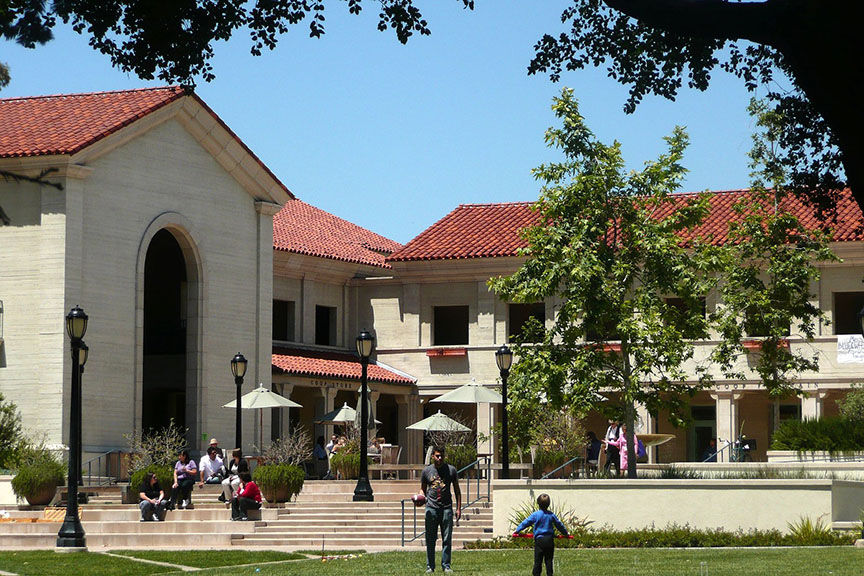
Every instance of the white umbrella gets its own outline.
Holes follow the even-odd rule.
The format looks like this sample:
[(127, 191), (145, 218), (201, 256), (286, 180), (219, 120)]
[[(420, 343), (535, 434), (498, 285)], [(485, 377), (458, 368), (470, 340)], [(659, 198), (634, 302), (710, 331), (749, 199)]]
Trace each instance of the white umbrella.
[[(325, 414), (315, 423), (327, 425), (338, 425), (350, 423), (355, 423), (357, 411), (344, 403), (343, 407)], [(381, 424), (379, 420), (374, 420), (375, 424)]]
[[(259, 449), (263, 449), (263, 410), (271, 408), (301, 408), (301, 405), (264, 387), (262, 382), (257, 388), (241, 397), (241, 409), (259, 410)], [(232, 408), (236, 409), (237, 404), (236, 399), (223, 405), (223, 408)]]
[(471, 429), (463, 425), (449, 417), (443, 414), (439, 410), (436, 414), (415, 423), (407, 427), (407, 429), (429, 431), (442, 431), (469, 432)]
[(485, 387), (472, 380), (473, 381), (460, 387), (430, 401), (433, 402), (472, 403), (502, 403), (503, 399), (501, 395), (495, 391)]

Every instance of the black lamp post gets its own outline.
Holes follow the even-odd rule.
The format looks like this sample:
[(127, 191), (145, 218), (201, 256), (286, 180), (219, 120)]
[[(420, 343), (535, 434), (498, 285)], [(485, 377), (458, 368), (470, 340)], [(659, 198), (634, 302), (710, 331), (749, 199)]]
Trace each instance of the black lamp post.
[(72, 369), (72, 378), (70, 398), (70, 420), (67, 495), (67, 509), (63, 523), (58, 533), (56, 544), (57, 548), (86, 548), (86, 536), (78, 515), (78, 487), (81, 464), (80, 440), (81, 436), (81, 359), (86, 360), (87, 352), (82, 350), (82, 346), (86, 346), (82, 340), (87, 328), (88, 317), (84, 310), (76, 306), (66, 315), (66, 329), (71, 341)]
[(236, 388), (236, 413), (235, 444), (237, 449), (240, 449), (242, 455), (242, 438), (241, 399), (241, 392), (245, 374), (248, 366), (248, 361), (242, 354), (238, 352), (231, 361), (231, 369), (235, 380)]
[[(82, 470), (82, 474), (79, 474), (79, 485), (83, 485), (82, 455), (83, 449), (83, 417), (81, 411), (83, 408), (83, 381), (84, 367), (87, 361), (89, 353), (89, 348), (82, 339), (79, 348), (79, 367), (80, 377), (78, 391), (79, 420), (82, 424), (78, 428), (78, 452), (77, 456), (79, 464), (77, 469)], [(87, 494), (82, 492), (78, 494), (79, 504), (84, 504), (88, 503), (88, 499)]]
[(507, 379), (509, 375), (509, 371), (512, 364), (513, 354), (507, 345), (503, 345), (495, 352), (496, 362), (499, 369), (502, 383), (502, 468), (501, 477), (505, 479), (509, 479), (509, 449), (508, 426), (507, 403)]
[(368, 434), (367, 430), (369, 417), (367, 403), (368, 392), (367, 383), (367, 372), (369, 360), (374, 348), (374, 337), (367, 331), (362, 331), (356, 339), (356, 349), (362, 366), (361, 383), (361, 415), (360, 464), (359, 475), (353, 498), (354, 501), (374, 501), (373, 491), (369, 480), (367, 454), (368, 442)]

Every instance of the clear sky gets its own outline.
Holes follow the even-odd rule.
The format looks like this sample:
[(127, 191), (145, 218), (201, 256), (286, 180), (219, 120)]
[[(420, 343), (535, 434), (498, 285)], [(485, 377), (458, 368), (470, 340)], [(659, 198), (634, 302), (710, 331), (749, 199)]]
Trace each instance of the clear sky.
[[(631, 168), (656, 157), (664, 148), (663, 138), (676, 124), (686, 127), (692, 141), (684, 162), (690, 172), (684, 191), (734, 189), (748, 186), (747, 156), (753, 124), (745, 111), (749, 96), (738, 81), (718, 71), (708, 93), (684, 90), (676, 103), (650, 97), (630, 116), (621, 110), (628, 91), (596, 69), (565, 73), (557, 85), (544, 76), (526, 75), (534, 44), (543, 34), (561, 32), (560, 15), (568, 0), (478, 0), (474, 12), (463, 10), (456, 0), (419, 3), (433, 31), (430, 37), (415, 36), (403, 47), (392, 32), (377, 32), (375, 2), (366, 1), (363, 16), (349, 16), (345, 2), (328, 2), (326, 33), (322, 39), (310, 39), (304, 23), (282, 37), (276, 50), (257, 58), (250, 55), (248, 37), (242, 34), (218, 46), (214, 65), (217, 78), (211, 83), (200, 82), (196, 91), (298, 198), (399, 242), (406, 242), (460, 204), (536, 200), (539, 189), (530, 169), (559, 156), (544, 146), (543, 133), (555, 121), (550, 110), (551, 99), (565, 86), (573, 87), (589, 126), (604, 141), (620, 140)], [(11, 65), (12, 83), (0, 93), (4, 97), (111, 90), (163, 85), (159, 82), (146, 82), (112, 68), (107, 58), (88, 47), (87, 40), (60, 24), (55, 41), (31, 51), (0, 39), (0, 60)]]

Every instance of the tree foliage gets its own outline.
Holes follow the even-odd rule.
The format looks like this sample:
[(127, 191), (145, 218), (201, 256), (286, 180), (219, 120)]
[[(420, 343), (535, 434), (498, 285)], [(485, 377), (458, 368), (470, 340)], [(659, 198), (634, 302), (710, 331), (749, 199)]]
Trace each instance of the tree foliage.
[(783, 119), (778, 138), (784, 164), (792, 168), (791, 183), (798, 193), (815, 203), (821, 211), (832, 208), (844, 174), (859, 204), (864, 206), (864, 187), (862, 181), (864, 112), (860, 108), (857, 86), (864, 71), (857, 17), (852, 16), (855, 3), (850, 0), (768, 0), (745, 2), (722, 0), (574, 0), (560, 18), (570, 29), (555, 36), (547, 33), (537, 44), (528, 73), (547, 73), (557, 81), (563, 71), (605, 66), (610, 77), (631, 88), (624, 110), (631, 113), (645, 96), (652, 93), (673, 100), (683, 87), (705, 90), (717, 68), (735, 74), (751, 92), (759, 87)]
[(759, 336), (757, 351), (750, 353), (750, 361), (770, 396), (780, 397), (795, 393), (797, 377), (802, 371), (818, 371), (818, 356), (791, 349), (787, 339), (790, 335), (802, 337), (808, 343), (815, 337), (817, 320), (825, 322), (824, 313), (815, 303), (810, 287), (820, 279), (819, 263), (838, 260), (829, 247), (829, 233), (820, 229), (808, 229), (789, 208), (788, 190), (784, 186), (787, 176), (785, 162), (775, 153), (783, 119), (758, 101), (753, 101), (750, 108), (760, 130), (754, 135), (754, 145), (750, 154), (754, 180), (750, 193), (733, 207), (741, 219), (729, 223), (728, 243), (719, 250), (716, 260), (721, 280), (717, 291), (722, 302), (711, 316), (722, 339), (711, 355), (727, 376), (744, 379), (744, 371), (735, 368), (736, 359), (746, 353), (742, 341), (749, 336)]
[(4, 396), (0, 392), (0, 469), (6, 469), (13, 468), (17, 463), (20, 454), (26, 443), (22, 427), (21, 416), (15, 404), (11, 402), (5, 401)]
[[(310, 37), (321, 37), (325, 32), (325, 6), (335, 3), (322, 0), (176, 0), (165, 2), (139, 0), (0, 0), (0, 35), (30, 49), (51, 40), (58, 20), (71, 25), (76, 32), (87, 36), (92, 47), (109, 57), (113, 65), (144, 79), (158, 78), (165, 81), (193, 85), (199, 76), (209, 82), (215, 77), (211, 63), (215, 42), (226, 41), (240, 30), (249, 32), (251, 54), (260, 55), (264, 49), (275, 49), (280, 36), (296, 24), (307, 23)], [(428, 24), (413, 0), (379, 0), (378, 30), (392, 29), (400, 42), (406, 43), (413, 34), (430, 35)], [(364, 7), (363, 0), (345, 0), (349, 14), (359, 15)], [(473, 9), (474, 0), (459, 0), (467, 9)], [(0, 68), (0, 88), (4, 72)]]
[[(683, 242), (707, 215), (708, 204), (706, 195), (673, 196), (686, 172), (680, 163), (688, 139), (679, 127), (667, 139), (668, 151), (657, 160), (646, 164), (642, 171), (626, 173), (619, 143), (606, 145), (596, 140), (585, 124), (571, 90), (565, 89), (551, 107), (563, 126), (546, 131), (547, 144), (564, 152), (565, 160), (536, 167), (533, 175), (544, 184), (536, 206), (542, 223), (523, 232), (529, 246), (521, 253), (528, 259), (513, 275), (489, 281), (498, 296), (516, 302), (534, 302), (552, 299), (558, 304), (555, 322), (544, 331), (541, 344), (516, 346), (519, 359), (513, 372), (538, 383), (553, 409), (565, 404), (576, 410), (595, 406), (601, 392), (616, 392), (625, 406), (629, 454), (635, 454), (633, 439), (636, 402), (646, 405), (653, 413), (663, 406), (680, 418), (683, 400), (708, 382), (703, 370), (698, 381), (682, 367), (693, 355), (692, 340), (706, 336), (707, 326), (702, 310), (702, 299), (713, 285), (699, 241)], [(631, 457), (629, 475), (635, 476), (635, 457)], [(682, 306), (668, 301), (670, 295), (681, 299)]]

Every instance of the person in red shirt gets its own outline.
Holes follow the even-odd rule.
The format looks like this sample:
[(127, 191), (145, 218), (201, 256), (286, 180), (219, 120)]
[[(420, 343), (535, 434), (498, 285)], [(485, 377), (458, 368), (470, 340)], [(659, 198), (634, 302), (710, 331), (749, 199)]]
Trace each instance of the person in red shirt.
[(232, 520), (237, 521), (244, 521), (248, 520), (248, 510), (256, 510), (260, 509), (262, 500), (261, 493), (258, 487), (252, 479), (248, 472), (239, 473), (240, 485), (232, 501)]

